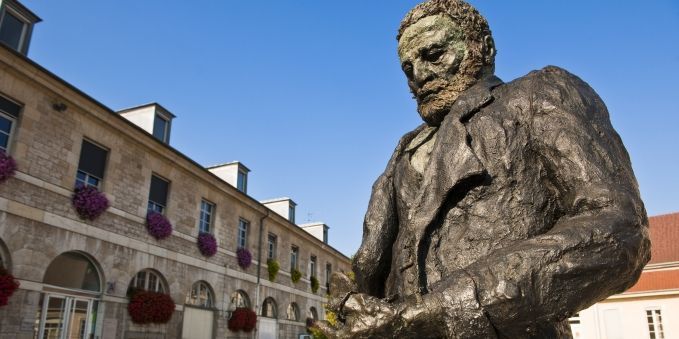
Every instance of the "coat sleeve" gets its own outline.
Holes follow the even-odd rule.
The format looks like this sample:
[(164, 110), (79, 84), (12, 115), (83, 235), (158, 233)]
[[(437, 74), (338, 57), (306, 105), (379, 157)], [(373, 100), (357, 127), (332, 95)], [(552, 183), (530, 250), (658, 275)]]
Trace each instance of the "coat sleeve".
[(414, 136), (422, 130), (424, 124), (413, 131), (403, 136), (399, 142), (389, 162), (385, 171), (373, 184), (371, 196), (363, 226), (363, 237), (361, 245), (354, 257), (352, 265), (355, 274), (358, 291), (376, 297), (384, 297), (385, 282), (390, 271), (392, 247), (398, 234), (398, 221), (393, 178), (396, 164), (403, 150)]
[[(594, 91), (584, 81), (557, 67), (548, 67), (528, 75), (523, 87), (524, 110), (532, 113), (531, 144), (553, 186), (560, 213), (555, 224), (545, 233), (497, 250), (451, 275), (457, 279), (468, 276), (475, 289), (476, 299), (470, 312), (477, 312), (479, 307), (497, 332), (503, 336), (521, 338), (540, 331), (541, 324), (553, 324), (613, 294), (620, 293), (633, 285), (650, 257), (650, 245), (647, 228), (648, 222), (628, 156), (618, 135), (612, 128), (605, 105)], [(446, 305), (446, 300), (452, 300), (461, 284), (445, 279), (430, 290), (431, 297), (447, 307), (459, 309), (460, 305)]]

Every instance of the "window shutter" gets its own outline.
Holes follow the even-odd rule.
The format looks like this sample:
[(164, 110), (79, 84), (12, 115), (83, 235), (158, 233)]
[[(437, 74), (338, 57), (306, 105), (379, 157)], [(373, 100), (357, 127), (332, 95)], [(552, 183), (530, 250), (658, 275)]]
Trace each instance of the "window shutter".
[(150, 193), (149, 200), (161, 205), (167, 206), (167, 197), (169, 185), (167, 181), (161, 179), (155, 176), (152, 176)]
[(103, 180), (105, 170), (107, 154), (107, 150), (101, 148), (83, 139), (78, 169)]

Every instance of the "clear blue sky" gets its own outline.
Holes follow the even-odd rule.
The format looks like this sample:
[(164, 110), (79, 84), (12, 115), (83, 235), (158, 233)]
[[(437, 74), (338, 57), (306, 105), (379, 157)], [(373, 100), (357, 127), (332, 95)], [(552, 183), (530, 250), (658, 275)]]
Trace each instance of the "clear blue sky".
[[(382, 171), (399, 137), (421, 123), (397, 61), (395, 33), (402, 17), (417, 1), (372, 0), (316, 1), (55, 1), (23, 0), (25, 4), (45, 20), (35, 30), (29, 57), (111, 108), (120, 109), (156, 100), (176, 114), (171, 144), (204, 166), (238, 159), (252, 169), (249, 192), (256, 200), (288, 195), (298, 203), (297, 221), (322, 220), (330, 225), (330, 243), (348, 255), (360, 245), (362, 222), (373, 181)], [(498, 48), (496, 73), (506, 82), (549, 64), (565, 67), (592, 85), (608, 105), (612, 121), (629, 151), (649, 215), (679, 211), (679, 28), (679, 3), (675, 0), (631, 1), (620, 0), (524, 1), (472, 1), (489, 20)]]

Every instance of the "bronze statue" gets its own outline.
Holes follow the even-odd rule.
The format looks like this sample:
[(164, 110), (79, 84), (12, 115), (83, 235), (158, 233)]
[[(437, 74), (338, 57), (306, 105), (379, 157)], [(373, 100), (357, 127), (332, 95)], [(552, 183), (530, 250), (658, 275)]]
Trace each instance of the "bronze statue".
[(551, 65), (505, 84), (494, 75), (494, 43), (486, 20), (470, 5), (460, 0), (431, 0), (414, 7), (402, 21), (398, 36), (398, 54), (424, 124), (402, 137), (384, 172), (375, 182), (365, 220), (362, 244), (354, 260), (355, 284), (340, 274), (333, 277), (330, 308), (339, 314), (338, 326), (320, 325), (329, 336), (345, 338), (570, 338), (568, 317), (592, 304), (633, 285), (650, 256), (646, 214), (626, 149), (611, 125), (605, 104), (588, 84), (564, 70)]

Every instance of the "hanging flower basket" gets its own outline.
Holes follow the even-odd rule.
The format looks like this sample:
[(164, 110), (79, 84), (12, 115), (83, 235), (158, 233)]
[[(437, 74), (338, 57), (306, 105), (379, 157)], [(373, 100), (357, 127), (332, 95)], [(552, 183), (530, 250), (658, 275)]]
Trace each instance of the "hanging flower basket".
[(280, 268), (280, 267), (279, 263), (275, 260), (270, 258), (267, 262), (267, 266), (269, 278), (270, 281), (275, 281), (278, 272)]
[(172, 225), (164, 215), (156, 212), (148, 212), (146, 220), (146, 224), (148, 232), (155, 238), (159, 240), (166, 238), (172, 233)]
[(17, 165), (14, 159), (9, 155), (4, 152), (5, 151), (0, 150), (0, 183), (3, 182), (10, 177), (14, 175), (17, 168)]
[(0, 267), (0, 307), (4, 306), (8, 304), (9, 299), (18, 288), (20, 284), (14, 277), (14, 276), (8, 273), (4, 268)]
[(104, 193), (100, 192), (96, 187), (90, 186), (80, 186), (75, 189), (72, 198), (72, 203), (78, 215), (83, 219), (92, 221), (99, 217), (102, 213), (106, 211), (109, 206), (109, 202)]
[(310, 279), (310, 285), (312, 292), (312, 293), (316, 293), (318, 290), (320, 286), (318, 279), (314, 276), (313, 275)]
[(249, 250), (241, 247), (237, 249), (237, 254), (238, 264), (241, 268), (246, 269), (251, 265), (252, 261), (252, 256)]
[(198, 247), (202, 255), (209, 257), (213, 256), (217, 251), (217, 243), (215, 237), (210, 233), (201, 232), (198, 237), (197, 240)]
[(301, 278), (302, 277), (302, 273), (297, 269), (292, 269), (291, 274), (291, 279), (293, 283), (297, 283)]
[(140, 291), (133, 294), (128, 305), (128, 312), (133, 322), (137, 324), (148, 324), (152, 323), (159, 324), (163, 324), (169, 322), (174, 312), (175, 307), (175, 303), (169, 295), (163, 293), (146, 291)]
[(257, 317), (256, 313), (252, 310), (248, 308), (237, 308), (232, 312), (231, 317), (228, 322), (228, 327), (230, 331), (234, 332), (241, 331), (246, 332), (250, 332), (256, 327)]

